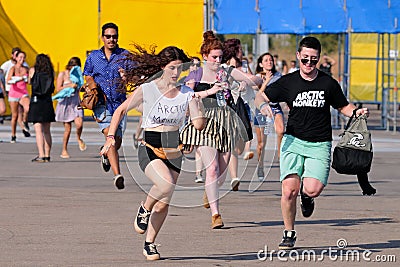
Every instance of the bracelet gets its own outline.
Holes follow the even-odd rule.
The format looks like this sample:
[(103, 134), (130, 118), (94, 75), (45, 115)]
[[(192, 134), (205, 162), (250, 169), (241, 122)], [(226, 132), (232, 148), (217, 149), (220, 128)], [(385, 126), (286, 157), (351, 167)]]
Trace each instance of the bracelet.
[(263, 102), (259, 107), (260, 112), (265, 105), (269, 105), (265, 102)]
[(107, 135), (106, 138), (115, 139), (114, 135)]

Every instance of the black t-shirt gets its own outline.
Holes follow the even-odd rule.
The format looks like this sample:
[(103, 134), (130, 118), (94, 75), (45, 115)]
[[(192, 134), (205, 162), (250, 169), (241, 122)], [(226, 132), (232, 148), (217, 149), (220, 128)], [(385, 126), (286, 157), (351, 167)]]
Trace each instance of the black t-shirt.
[(305, 141), (315, 142), (332, 141), (332, 136), (330, 106), (336, 109), (348, 105), (348, 101), (344, 95), (338, 82), (328, 75), (319, 70), (318, 75), (313, 81), (304, 80), (300, 75), (301, 72), (297, 71), (283, 76), (278, 80), (267, 87), (265, 93), (271, 102), (286, 102), (290, 109), (286, 130), (286, 133)]

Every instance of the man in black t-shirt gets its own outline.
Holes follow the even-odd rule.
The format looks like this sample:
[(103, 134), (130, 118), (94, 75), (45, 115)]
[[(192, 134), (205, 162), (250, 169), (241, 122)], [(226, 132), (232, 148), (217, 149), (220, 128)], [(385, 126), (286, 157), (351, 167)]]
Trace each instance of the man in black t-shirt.
[[(296, 201), (299, 191), (301, 196), (301, 209), (304, 217), (309, 217), (314, 211), (314, 198), (318, 196), (327, 184), (330, 167), (331, 146), (332, 136), (330, 106), (338, 110), (349, 118), (356, 107), (347, 101), (338, 82), (326, 74), (317, 70), (316, 65), (320, 59), (321, 45), (319, 40), (313, 37), (305, 37), (300, 42), (296, 55), (300, 65), (299, 70), (286, 75), (266, 88), (265, 92), (257, 94), (255, 104), (265, 116), (270, 114), (268, 102), (286, 102), (290, 108), (287, 125), (286, 132), (281, 145), (280, 172), (282, 187), (281, 207), (285, 228), (282, 241), (279, 245), (279, 249), (294, 249), (296, 238), (294, 227), (296, 212)], [(356, 115), (368, 114), (368, 110), (365, 108), (356, 110)]]

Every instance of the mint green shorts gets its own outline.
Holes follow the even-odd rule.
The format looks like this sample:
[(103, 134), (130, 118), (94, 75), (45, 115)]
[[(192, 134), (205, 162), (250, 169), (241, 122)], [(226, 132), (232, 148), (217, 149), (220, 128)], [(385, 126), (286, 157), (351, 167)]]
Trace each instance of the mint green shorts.
[(290, 135), (285, 134), (282, 140), (280, 163), (280, 179), (281, 183), (289, 174), (296, 174), (302, 179), (305, 177), (314, 178), (318, 180), (326, 186), (327, 185), (330, 168), (331, 154), (331, 147), (332, 145), (330, 141), (322, 142), (310, 142), (302, 140)]

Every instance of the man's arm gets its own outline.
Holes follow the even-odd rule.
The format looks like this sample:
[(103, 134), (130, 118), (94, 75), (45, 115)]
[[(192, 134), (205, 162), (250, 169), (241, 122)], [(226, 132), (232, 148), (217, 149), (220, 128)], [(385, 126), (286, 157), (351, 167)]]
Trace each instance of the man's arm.
[(89, 55), (85, 62), (83, 73), (85, 80), (87, 84), (93, 83), (95, 82), (93, 76), (93, 71), (94, 65), (92, 64), (91, 55)]
[[(348, 117), (351, 117), (353, 113), (353, 112), (356, 108), (356, 106), (351, 103), (349, 103), (349, 104), (341, 108), (338, 108), (338, 111), (342, 113), (344, 115)], [(361, 108), (357, 110), (356, 113), (357, 116), (364, 114), (369, 115), (369, 110), (366, 108)]]

